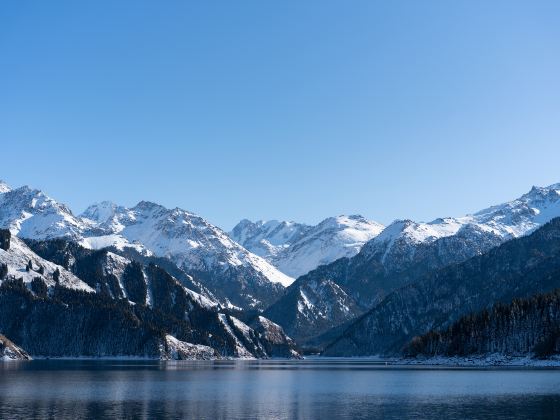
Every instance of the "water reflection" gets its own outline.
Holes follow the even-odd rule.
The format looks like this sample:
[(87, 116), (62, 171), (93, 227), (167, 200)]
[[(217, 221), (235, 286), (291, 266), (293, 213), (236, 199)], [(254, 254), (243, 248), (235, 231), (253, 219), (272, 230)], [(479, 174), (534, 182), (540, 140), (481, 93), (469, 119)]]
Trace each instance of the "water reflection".
[(39, 361), (16, 363), (0, 363), (0, 408), (3, 418), (197, 418), (303, 418), (307, 419), (348, 418), (496, 418), (560, 418), (560, 371), (549, 369), (435, 369), (386, 366), (382, 363), (362, 360), (308, 360), (300, 361), (145, 362), (139, 361)]

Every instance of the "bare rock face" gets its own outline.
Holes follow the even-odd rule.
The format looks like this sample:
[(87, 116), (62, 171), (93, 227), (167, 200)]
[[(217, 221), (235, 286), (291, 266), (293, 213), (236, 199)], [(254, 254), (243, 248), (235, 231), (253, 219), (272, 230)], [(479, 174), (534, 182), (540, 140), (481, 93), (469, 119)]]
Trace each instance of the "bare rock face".
[(0, 334), (0, 361), (15, 360), (31, 360), (31, 357), (24, 350), (17, 346), (12, 342), (4, 336)]
[(163, 360), (213, 360), (222, 358), (216, 350), (209, 346), (193, 344), (183, 341), (181, 341), (170, 335), (166, 335), (165, 339), (165, 343), (162, 347), (161, 358)]
[(267, 352), (271, 357), (294, 358), (299, 358), (301, 357), (296, 348), (295, 342), (289, 337), (285, 333), (282, 327), (279, 325), (262, 316), (257, 316), (250, 325), (265, 344)]

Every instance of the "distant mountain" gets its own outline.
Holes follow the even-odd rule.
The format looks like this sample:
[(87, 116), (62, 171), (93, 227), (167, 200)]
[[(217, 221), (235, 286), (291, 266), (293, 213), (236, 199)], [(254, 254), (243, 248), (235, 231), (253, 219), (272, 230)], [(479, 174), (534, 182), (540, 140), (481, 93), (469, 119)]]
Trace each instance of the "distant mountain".
[(329, 217), (315, 226), (310, 226), (293, 222), (265, 221), (251, 222), (247, 220), (243, 220), (230, 232), (230, 236), (236, 241), (252, 252), (263, 257), (282, 272), (294, 278), (305, 274), (321, 265), (330, 263), (342, 257), (351, 257), (357, 254), (365, 243), (379, 234), (385, 228), (381, 224), (370, 221), (359, 215)]
[(144, 201), (129, 209), (106, 203), (91, 206), (83, 213), (81, 218), (103, 232), (103, 235), (86, 235), (82, 242), (86, 246), (96, 249), (105, 246), (113, 245), (120, 249), (130, 244), (143, 247), (151, 254), (169, 259), (179, 267), (198, 278), (220, 299), (243, 308), (265, 308), (283, 293), (284, 286), (288, 285), (294, 280), (279, 271), (263, 259), (253, 254), (235, 242), (223, 231), (195, 214), (177, 208), (169, 209), (154, 203)]
[(404, 349), (404, 354), (409, 357), (466, 356), (480, 356), (491, 355), (547, 357), (560, 354), (560, 288), (552, 292), (544, 294), (539, 294), (523, 299), (515, 299), (509, 304), (498, 303), (490, 309), (464, 316), (443, 331), (433, 330), (421, 336), (414, 337)]
[(7, 185), (4, 181), (0, 180), (0, 193), (10, 192), (11, 188), (8, 184)]
[(0, 190), (0, 228), (9, 229), (13, 234), (23, 237), (38, 239), (50, 239), (60, 237), (76, 240), (81, 239), (84, 233), (93, 229), (93, 225), (74, 216), (69, 208), (57, 202), (39, 190), (33, 189), (26, 186), (12, 190), (0, 181), (3, 186)]
[(385, 354), (399, 354), (405, 344), (415, 336), (424, 334), (433, 329), (444, 329), (464, 315), (488, 308), (498, 302), (507, 303), (516, 298), (522, 298), (560, 288), (560, 218), (556, 218), (528, 236), (509, 241), (485, 254), (477, 256), (457, 265), (452, 265), (429, 273), (414, 283), (396, 290), (347, 328), (342, 335), (326, 348), (324, 354), (332, 356), (359, 356)]
[[(284, 327), (288, 334), (298, 340), (308, 340), (315, 334), (321, 334), (361, 314), (380, 302), (393, 290), (416, 281), (431, 272), (485, 253), (508, 240), (528, 234), (560, 214), (560, 183), (546, 187), (533, 187), (531, 191), (516, 200), (486, 209), (474, 214), (458, 218), (441, 218), (428, 223), (419, 223), (408, 220), (399, 220), (388, 226), (377, 236), (365, 244), (357, 255), (351, 258), (343, 258), (312, 271), (296, 280), (287, 290), (285, 295), (267, 310), (266, 315)], [(310, 291), (331, 289), (335, 283), (342, 292), (323, 296), (335, 296), (333, 301), (324, 301), (323, 297)], [(338, 316), (328, 316), (324, 308)]]
[(62, 238), (75, 241), (88, 248), (95, 249), (112, 246), (120, 250), (134, 250), (141, 255), (167, 258), (180, 268), (198, 278), (222, 303), (243, 308), (265, 308), (281, 296), (285, 286), (294, 281), (260, 257), (253, 254), (229, 238), (227, 234), (197, 215), (177, 208), (167, 209), (157, 204), (144, 201), (129, 209), (107, 202), (90, 206), (81, 216), (76, 216), (65, 206), (57, 202), (40, 191), (24, 187), (12, 190), (2, 183), (4, 192), (0, 194), (0, 228), (7, 228), (14, 234), (24, 238), (43, 240), (57, 238)]
[(281, 221), (275, 220), (253, 222), (244, 218), (233, 229), (229, 234), (231, 238), (255, 254), (267, 259), (269, 262), (286, 248), (303, 237), (312, 227), (308, 225), (294, 222)]
[[(292, 357), (297, 356), (290, 340), (275, 328), (262, 327), (258, 333), (238, 319), (230, 315), (217, 303), (187, 288), (162, 268), (154, 264), (144, 265), (115, 254), (106, 249), (97, 251), (85, 249), (74, 242), (58, 239), (46, 241), (27, 240), (27, 244), (6, 230), (0, 230), (0, 330), (19, 346), (32, 355), (53, 357), (100, 356), (131, 356), (157, 358), (271, 357), (275, 356)], [(274, 334), (277, 340), (283, 339), (286, 344), (282, 349), (266, 339), (267, 334)]]

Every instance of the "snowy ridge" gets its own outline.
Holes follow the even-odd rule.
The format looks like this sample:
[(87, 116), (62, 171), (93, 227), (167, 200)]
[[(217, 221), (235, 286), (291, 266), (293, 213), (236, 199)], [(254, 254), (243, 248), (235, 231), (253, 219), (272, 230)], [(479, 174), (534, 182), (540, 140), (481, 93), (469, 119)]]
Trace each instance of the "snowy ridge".
[(248, 249), (255, 254), (268, 259), (279, 254), (282, 250), (303, 237), (312, 227), (307, 225), (293, 222), (273, 220), (252, 222), (246, 219), (244, 219), (236, 225), (229, 235), (233, 239)]
[[(63, 238), (75, 241), (87, 248), (96, 249), (111, 247), (122, 250), (131, 248), (142, 255), (168, 258), (185, 272), (202, 273), (213, 281), (238, 282), (237, 289), (244, 289), (248, 283), (262, 290), (254, 305), (263, 306), (262, 298), (275, 299), (283, 287), (294, 281), (263, 259), (251, 253), (235, 242), (223, 231), (195, 214), (178, 208), (169, 209), (154, 203), (143, 201), (131, 209), (105, 201), (91, 206), (80, 216), (76, 216), (65, 206), (57, 202), (39, 190), (23, 187), (13, 190), (2, 182), (0, 197), (0, 228), (7, 228), (15, 235), (25, 238), (40, 240)], [(237, 305), (246, 305), (242, 297), (235, 303), (230, 296), (221, 296), (222, 301), (230, 300)], [(273, 287), (267, 286), (267, 283), (278, 284)], [(214, 284), (214, 288), (221, 288), (221, 284)], [(234, 292), (228, 289), (229, 294)]]
[(4, 181), (0, 180), (0, 194), (3, 193), (11, 191), (11, 187), (6, 183)]
[(72, 239), (80, 238), (83, 232), (91, 228), (88, 223), (75, 217), (67, 207), (57, 202), (40, 191), (25, 186), (14, 190), (10, 189), (0, 195), (0, 228), (8, 229), (15, 235), (35, 239), (48, 239), (62, 237)]
[(410, 220), (398, 220), (389, 225), (378, 235), (366, 243), (358, 254), (346, 260), (338, 260), (330, 264), (320, 267), (301, 277), (287, 290), (286, 295), (271, 306), (265, 313), (269, 318), (283, 326), (287, 333), (301, 342), (308, 339), (310, 332), (315, 332), (318, 336), (358, 316), (383, 300), (388, 293), (416, 280), (425, 274), (452, 264), (457, 264), (484, 253), (510, 239), (528, 234), (560, 214), (560, 183), (542, 188), (534, 187), (530, 192), (515, 200), (483, 210), (474, 214), (456, 218), (440, 218), (428, 223), (421, 223)]
[(384, 229), (383, 225), (368, 220), (358, 215), (329, 217), (315, 226), (302, 225), (294, 222), (264, 221), (251, 222), (247, 220), (243, 220), (230, 232), (230, 236), (252, 252), (265, 258), (281, 271), (292, 277), (296, 278), (322, 265), (330, 263), (342, 257), (351, 257), (357, 254), (365, 243), (379, 234)]
[(93, 248), (101, 246), (115, 246), (119, 248), (127, 246), (140, 247), (149, 254), (169, 258), (180, 267), (189, 270), (224, 270), (232, 266), (240, 266), (249, 267), (270, 281), (287, 286), (294, 280), (280, 272), (263, 259), (249, 252), (230, 238), (222, 230), (211, 224), (199, 216), (179, 208), (169, 209), (154, 203), (142, 201), (135, 207), (128, 209), (106, 202), (91, 206), (83, 213), (82, 217), (88, 225), (93, 225), (105, 234), (98, 236), (89, 236), (84, 238), (82, 243)]
[[(25, 284), (29, 285), (37, 277), (42, 279), (48, 287), (54, 287), (56, 283), (54, 279), (54, 272), (59, 270), (59, 284), (69, 289), (82, 290), (88, 292), (95, 292), (92, 288), (73, 274), (62, 267), (40, 257), (36, 254), (19, 238), (12, 236), (11, 240), (11, 244), (8, 250), (0, 249), (0, 263), (6, 264), (8, 268), (7, 277), (21, 278)], [(27, 272), (26, 268), (30, 260), (32, 264), (32, 268)], [(39, 271), (42, 266), (43, 274)], [(5, 280), (0, 279), (0, 284)]]
[(493, 236), (501, 242), (529, 234), (555, 217), (560, 217), (560, 184), (554, 184), (547, 187), (535, 187), (518, 199), (482, 210), (474, 214), (456, 218), (440, 218), (428, 223), (414, 222), (410, 220), (397, 220), (390, 225), (378, 236), (369, 242), (363, 249), (365, 255), (381, 254), (384, 264), (388, 257), (396, 252), (400, 253), (407, 252), (411, 258), (417, 245), (433, 243), (437, 240), (454, 236), (463, 236), (468, 239), (474, 235)]

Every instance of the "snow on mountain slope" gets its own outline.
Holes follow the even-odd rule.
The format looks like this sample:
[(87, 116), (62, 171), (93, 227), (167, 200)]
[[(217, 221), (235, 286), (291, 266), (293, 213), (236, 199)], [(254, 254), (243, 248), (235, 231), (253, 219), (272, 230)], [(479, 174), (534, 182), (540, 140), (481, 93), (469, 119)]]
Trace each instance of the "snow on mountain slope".
[[(169, 209), (154, 203), (143, 201), (136, 206), (130, 209), (104, 203), (90, 206), (81, 217), (88, 223), (94, 225), (106, 234), (100, 237), (118, 242), (119, 236), (131, 243), (138, 243), (157, 256), (169, 258), (179, 266), (191, 270), (206, 270), (210, 268), (219, 268), (223, 270), (231, 266), (243, 266), (251, 268), (272, 282), (279, 283), (285, 286), (290, 284), (294, 280), (281, 273), (264, 260), (248, 251), (228, 237), (222, 230), (211, 224), (199, 216), (179, 208)], [(94, 244), (97, 237), (88, 237), (84, 242), (90, 245)]]
[(59, 237), (74, 239), (80, 238), (84, 230), (91, 228), (86, 222), (75, 217), (67, 207), (57, 202), (40, 191), (25, 186), (13, 190), (8, 188), (5, 192), (0, 194), (0, 228), (8, 229), (14, 234), (22, 237), (36, 239), (49, 239)]
[[(71, 241), (61, 240), (36, 241), (32, 240), (23, 241), (6, 230), (0, 231), (0, 328), (32, 354), (48, 356), (113, 356), (128, 355), (156, 357), (160, 354), (152, 345), (163, 346), (165, 358), (196, 358), (199, 351), (207, 355), (250, 358), (271, 357), (279, 354), (271, 342), (237, 319), (219, 312), (224, 308), (187, 288), (176, 278), (154, 263), (146, 265), (128, 259), (109, 250), (88, 250)], [(163, 340), (163, 333), (169, 338), (172, 332), (174, 340)], [(67, 289), (79, 289), (79, 293)]]
[(0, 361), (21, 360), (32, 360), (29, 354), (9, 340), (8, 338), (0, 334)]
[(280, 221), (275, 220), (254, 222), (244, 219), (236, 225), (229, 235), (234, 240), (255, 254), (268, 259), (273, 256), (275, 256), (290, 245), (303, 237), (312, 227), (307, 225), (294, 222)]
[(92, 205), (79, 217), (73, 215), (69, 209), (38, 190), (23, 187), (12, 190), (3, 183), (0, 195), (0, 228), (7, 228), (15, 235), (25, 238), (40, 240), (56, 238), (71, 239), (91, 249), (113, 246), (118, 249), (133, 248), (142, 255), (168, 258), (187, 272), (195, 274), (207, 283), (212, 283), (212, 291), (218, 290), (222, 292), (223, 303), (244, 307), (264, 307), (280, 296), (285, 286), (291, 283), (293, 279), (279, 271), (265, 260), (251, 253), (235, 242), (223, 231), (195, 214), (179, 209), (167, 209), (157, 204), (144, 201), (130, 209), (107, 202)]
[[(355, 305), (348, 317), (356, 317), (377, 304), (395, 289), (414, 282), (419, 278), (443, 267), (463, 262), (470, 258), (484, 253), (510, 239), (528, 234), (560, 214), (560, 183), (542, 188), (536, 187), (518, 199), (480, 211), (474, 214), (456, 218), (441, 218), (428, 223), (420, 223), (409, 220), (399, 220), (392, 223), (377, 236), (365, 244), (360, 252), (352, 258), (339, 260), (316, 269), (301, 277), (288, 288), (285, 295), (266, 311), (267, 316), (284, 327), (288, 333), (300, 339), (312, 330), (306, 321), (311, 313), (321, 313), (323, 305), (335, 308), (337, 313), (344, 314), (345, 306), (337, 296), (322, 295), (329, 301), (303, 299), (312, 284), (315, 288), (328, 290), (332, 283), (337, 284)], [(316, 318), (312, 324), (317, 335), (325, 333), (330, 328), (337, 328), (344, 318), (331, 316), (324, 318)]]
[[(35, 278), (41, 278), (48, 287), (54, 287), (57, 282), (61, 285), (69, 289), (81, 290), (89, 292), (95, 292), (92, 288), (80, 279), (62, 267), (44, 259), (36, 254), (19, 238), (12, 236), (10, 242), (10, 247), (6, 250), (0, 248), (0, 263), (6, 265), (8, 269), (4, 279), (0, 278), (0, 284), (7, 278), (11, 277), (19, 279), (21, 278), (25, 284), (29, 285)], [(28, 263), (31, 262), (31, 268), (27, 270)], [(58, 280), (56, 280), (57, 275), (54, 273), (58, 271)]]
[[(419, 223), (408, 220), (395, 221), (384, 230), (381, 234), (364, 246), (363, 253), (367, 255), (382, 254), (382, 262), (386, 263), (391, 255), (398, 253), (401, 257), (413, 258), (418, 245), (432, 243), (440, 239), (456, 236), (467, 238), (474, 235), (493, 237), (501, 242), (528, 234), (549, 221), (553, 218), (560, 216), (560, 184), (554, 184), (547, 187), (534, 187), (527, 193), (515, 200), (488, 208), (471, 215), (455, 218), (440, 218), (428, 223)], [(487, 251), (481, 248), (475, 254)]]
[(244, 219), (231, 231), (230, 236), (252, 252), (262, 256), (284, 273), (292, 277), (296, 278), (312, 270), (321, 265), (327, 264), (341, 257), (350, 257), (356, 255), (365, 243), (379, 234), (384, 228), (381, 224), (367, 220), (360, 215), (351, 215), (327, 218), (314, 227), (293, 222), (264, 221), (252, 222)]
[(11, 188), (8, 184), (1, 180), (0, 181), (0, 194), (3, 193), (8, 192), (12, 189)]

